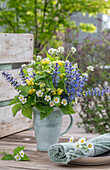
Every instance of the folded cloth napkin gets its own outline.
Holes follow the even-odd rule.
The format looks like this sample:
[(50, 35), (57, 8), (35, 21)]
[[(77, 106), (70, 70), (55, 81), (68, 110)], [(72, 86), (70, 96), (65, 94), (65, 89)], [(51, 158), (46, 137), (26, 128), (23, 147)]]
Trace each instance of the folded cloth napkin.
[[(54, 162), (63, 164), (67, 164), (69, 161), (79, 158), (83, 157), (87, 157), (96, 156), (104, 153), (110, 150), (110, 133), (105, 133), (107, 134), (101, 135), (99, 136), (86, 141), (85, 143), (81, 144), (79, 148), (74, 146), (77, 144), (71, 143), (63, 143), (55, 144), (50, 146), (48, 151), (48, 155), (51, 161), (52, 160)], [(89, 148), (87, 146), (93, 146)]]

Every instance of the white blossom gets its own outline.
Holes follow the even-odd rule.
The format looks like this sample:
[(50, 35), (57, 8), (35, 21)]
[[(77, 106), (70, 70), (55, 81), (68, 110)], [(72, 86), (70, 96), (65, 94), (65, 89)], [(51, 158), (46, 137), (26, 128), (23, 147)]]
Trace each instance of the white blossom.
[(76, 48), (75, 47), (71, 47), (71, 52), (74, 54), (76, 52)]
[(69, 139), (69, 143), (73, 143), (74, 141), (74, 137), (73, 136)]
[(87, 69), (91, 71), (94, 71), (94, 67), (92, 66), (88, 66)]
[(43, 92), (40, 90), (36, 92), (36, 93), (38, 97), (42, 97), (43, 96)]
[(24, 105), (27, 101), (27, 98), (22, 98), (24, 99), (20, 100)]
[(22, 149), (19, 153), (21, 157), (24, 157), (24, 151)]
[(68, 100), (64, 99), (61, 101), (61, 105), (62, 103), (65, 107), (67, 105), (67, 101)]
[(18, 153), (15, 157), (14, 155), (15, 160), (17, 161), (21, 160), (21, 158), (19, 154)]
[(59, 53), (62, 53), (60, 54), (64, 53), (64, 47), (60, 46), (61, 47), (57, 47), (59, 48), (57, 49)]
[(50, 103), (50, 107), (53, 107), (55, 105), (53, 101), (51, 99)]
[(87, 73), (82, 73), (83, 76), (87, 78), (88, 77), (89, 77)]
[(54, 98), (54, 103), (59, 103), (59, 98), (57, 97)]
[(42, 58), (39, 54), (36, 59), (36, 61), (41, 61)]
[(44, 99), (44, 100), (48, 101), (47, 102), (51, 100), (51, 96), (47, 95), (46, 95)]

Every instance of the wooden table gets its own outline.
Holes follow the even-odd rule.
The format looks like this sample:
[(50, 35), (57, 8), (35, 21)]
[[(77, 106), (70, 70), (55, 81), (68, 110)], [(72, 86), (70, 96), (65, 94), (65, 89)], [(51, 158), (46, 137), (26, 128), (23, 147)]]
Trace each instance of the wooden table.
[[(49, 160), (47, 152), (41, 152), (36, 150), (36, 143), (35, 139), (34, 132), (33, 130), (28, 130), (6, 137), (0, 139), (0, 150), (1, 152), (4, 148), (7, 153), (13, 153), (13, 150), (18, 146), (25, 146), (25, 153), (29, 156), (30, 160), (31, 161), (17, 161), (12, 161), (14, 160), (8, 161), (0, 160), (0, 170), (19, 170), (17, 169), (24, 170), (71, 170), (69, 169), (78, 170), (110, 170), (110, 164), (103, 165), (99, 166), (81, 166), (75, 165), (73, 166), (61, 165), (54, 163)], [(63, 136), (60, 140), (60, 142), (67, 142), (68, 140), (68, 136)], [(0, 158), (2, 158), (2, 155), (0, 155)]]

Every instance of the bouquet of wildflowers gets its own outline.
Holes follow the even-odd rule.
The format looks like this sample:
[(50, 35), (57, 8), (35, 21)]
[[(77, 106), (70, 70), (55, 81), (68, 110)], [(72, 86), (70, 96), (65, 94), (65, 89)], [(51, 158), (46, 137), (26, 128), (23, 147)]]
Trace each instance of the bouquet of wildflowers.
[(77, 63), (75, 63), (69, 62), (68, 58), (71, 53), (75, 54), (76, 50), (73, 46), (66, 58), (66, 61), (61, 60), (62, 57), (64, 52), (64, 47), (60, 47), (57, 49), (50, 48), (48, 52), (46, 52), (46, 58), (42, 59), (41, 56), (37, 56), (35, 60), (30, 63), (31, 64), (25, 65), (25, 64), (21, 66), (19, 74), (23, 81), (22, 85), (14, 79), (10, 74), (3, 72), (2, 74), (6, 79), (8, 81), (15, 87), (19, 94), (11, 101), (10, 105), (14, 104), (13, 108), (12, 109), (13, 116), (15, 116), (18, 111), (21, 110), (23, 115), (28, 118), (32, 118), (32, 108), (35, 107), (40, 111), (40, 115), (41, 119), (45, 118), (46, 117), (53, 111), (54, 107), (59, 107), (63, 113), (64, 114), (71, 114), (75, 113), (75, 112), (72, 107), (74, 102), (76, 101), (78, 97), (82, 97), (82, 95), (104, 95), (104, 93), (106, 93), (110, 91), (108, 87), (105, 89), (100, 90), (99, 88), (89, 89), (86, 90), (88, 91), (84, 91), (83, 88), (88, 80), (88, 72), (90, 71), (94, 71), (94, 67), (90, 66), (87, 67), (87, 71), (85, 73), (81, 73), (81, 72), (78, 67)]

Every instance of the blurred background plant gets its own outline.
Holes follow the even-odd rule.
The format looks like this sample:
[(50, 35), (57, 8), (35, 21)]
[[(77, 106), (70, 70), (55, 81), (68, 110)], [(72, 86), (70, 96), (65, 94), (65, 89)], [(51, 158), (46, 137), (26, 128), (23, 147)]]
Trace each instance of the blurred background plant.
[[(73, 45), (76, 46), (77, 51), (74, 55), (74, 58), (71, 54), (70, 59), (70, 60), (75, 62), (78, 63), (78, 67), (82, 68), (83, 73), (86, 70), (87, 64), (94, 66), (94, 72), (91, 73), (89, 78), (90, 78), (88, 82), (86, 87), (90, 87), (92, 88), (96, 87), (103, 88), (106, 86), (110, 86), (110, 31), (108, 30), (109, 31), (102, 32), (100, 36), (96, 39), (91, 38), (91, 36), (89, 36), (81, 42), (79, 43), (78, 41), (74, 41)], [(103, 97), (99, 96), (91, 98), (92, 97), (84, 97), (80, 100), (79, 101), (80, 105), (80, 109), (78, 112), (80, 116), (82, 121), (77, 123), (78, 127), (84, 126), (86, 132), (101, 133), (110, 132), (110, 95), (106, 94)]]
[(95, 16), (99, 13), (103, 13), (107, 14), (109, 9), (110, 9), (110, 3), (109, 1), (99, 0), (94, 0), (96, 1), (90, 0), (41, 0), (25, 0), (27, 1), (21, 0), (1, 0), (0, 3), (0, 25), (2, 29), (1, 32), (16, 33), (30, 33), (34, 34), (34, 51), (36, 55), (46, 48), (49, 45), (54, 48), (55, 48), (59, 47), (62, 43), (62, 39), (57, 39), (56, 33), (60, 32), (64, 32), (65, 29), (71, 27), (72, 30), (76, 27), (88, 32), (94, 32), (96, 28), (95, 27), (91, 22), (91, 24), (83, 23), (82, 22), (78, 25), (76, 25), (74, 21), (71, 20), (71, 16), (77, 14), (75, 13), (82, 12), (84, 16), (88, 12), (90, 16), (94, 15)]

